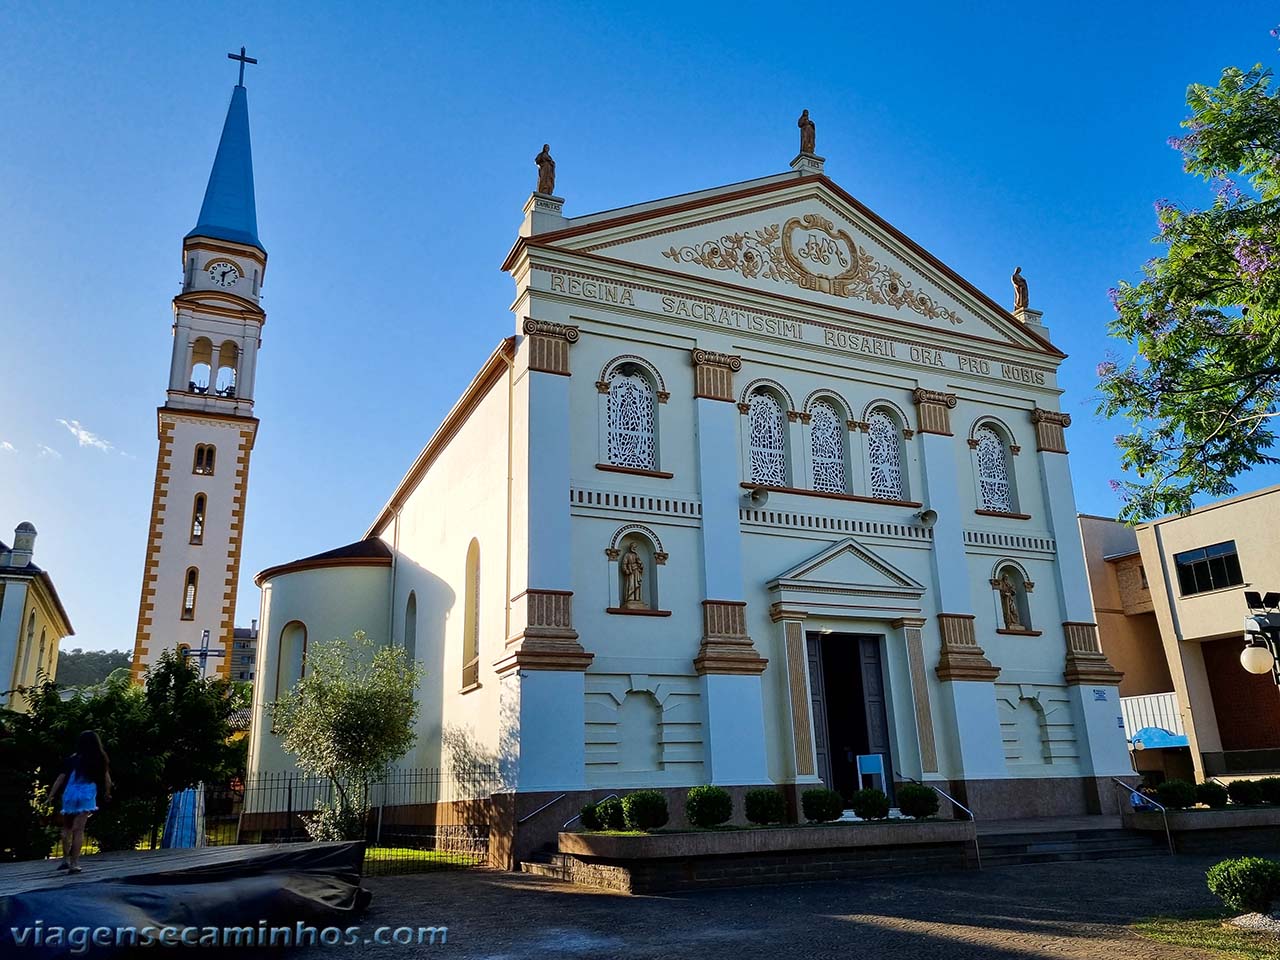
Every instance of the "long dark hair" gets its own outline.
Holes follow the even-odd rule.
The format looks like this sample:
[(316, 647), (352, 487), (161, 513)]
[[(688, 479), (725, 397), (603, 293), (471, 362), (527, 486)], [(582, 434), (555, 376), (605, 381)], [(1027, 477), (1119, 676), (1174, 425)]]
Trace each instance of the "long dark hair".
[(100, 791), (104, 790), (109, 766), (109, 759), (98, 734), (92, 730), (85, 730), (77, 738), (76, 749), (72, 761), (75, 770), (82, 779), (94, 782)]

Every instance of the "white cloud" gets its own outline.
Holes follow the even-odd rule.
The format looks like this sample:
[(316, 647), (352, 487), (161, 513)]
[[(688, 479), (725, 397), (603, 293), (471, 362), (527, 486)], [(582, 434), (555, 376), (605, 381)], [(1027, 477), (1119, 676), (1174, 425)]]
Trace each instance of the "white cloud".
[(80, 447), (92, 447), (107, 452), (114, 449), (113, 444), (84, 427), (78, 420), (68, 420), (59, 418), (57, 422), (63, 425), (77, 440)]
[(16, 449), (14, 445), (8, 441), (0, 441), (0, 452), (7, 453), (15, 453)]
[(61, 459), (63, 455), (56, 450), (43, 444), (36, 444), (38, 455), (43, 458)]

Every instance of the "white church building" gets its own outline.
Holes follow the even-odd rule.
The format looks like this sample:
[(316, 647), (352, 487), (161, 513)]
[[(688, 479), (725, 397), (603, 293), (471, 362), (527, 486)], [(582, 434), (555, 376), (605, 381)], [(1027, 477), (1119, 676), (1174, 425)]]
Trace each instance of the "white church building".
[(1079, 538), (1057, 371), (1063, 358), (1020, 286), (1015, 312), (1003, 308), (827, 178), (810, 139), (785, 173), (598, 213), (565, 217), (548, 154), (504, 267), (515, 284), (513, 331), (494, 350), (361, 536), (345, 547), (264, 570), (250, 774), (292, 768), (272, 731), (267, 704), (302, 675), (308, 643), (361, 631), (405, 646), (423, 666), (417, 745), (404, 767), (449, 767), (459, 746), (499, 760), (521, 811), (566, 793), (569, 804), (629, 788), (776, 784), (793, 794), (821, 782), (846, 792), (859, 786), (859, 766), (939, 785), (985, 818), (1115, 811), (1110, 777), (1130, 774), (1114, 670), (1100, 651)]

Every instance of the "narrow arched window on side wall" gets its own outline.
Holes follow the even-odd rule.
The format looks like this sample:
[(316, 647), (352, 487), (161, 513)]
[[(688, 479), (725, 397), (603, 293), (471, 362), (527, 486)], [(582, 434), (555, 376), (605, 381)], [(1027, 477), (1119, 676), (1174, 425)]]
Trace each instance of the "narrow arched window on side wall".
[(477, 540), (473, 539), (470, 543), (466, 557), (465, 584), (464, 599), (465, 603), (462, 645), (462, 688), (466, 690), (479, 684), (480, 599), (480, 548)]
[(184, 580), (181, 614), (181, 620), (194, 620), (198, 588), (198, 570), (194, 566), (187, 570)]
[(193, 473), (203, 475), (214, 475), (216, 448), (210, 444), (198, 444), (195, 448), (193, 462)]
[(205, 494), (201, 493), (194, 497), (190, 534), (190, 543), (194, 545), (202, 544), (207, 500)]
[(655, 389), (648, 378), (634, 365), (622, 365), (614, 371), (608, 381), (607, 414), (607, 455), (609, 464), (638, 469), (654, 470), (657, 466), (656, 421)]
[(982, 426), (975, 431), (977, 472), (981, 509), (994, 512), (1011, 513), (1015, 510), (1009, 474), (1008, 451), (1004, 439), (991, 426)]
[(47, 642), (47, 631), (42, 629), (40, 635), (37, 659), (36, 662), (36, 675), (39, 676), (44, 670), (45, 653)]
[(884, 409), (876, 409), (867, 417), (868, 429), (869, 490), (871, 497), (888, 500), (905, 500), (902, 460), (902, 429)]
[(406, 604), (404, 626), (404, 646), (407, 658), (412, 662), (416, 657), (416, 632), (417, 612), (416, 595), (415, 591), (410, 591)]
[(813, 476), (813, 488), (819, 491), (835, 493), (847, 493), (846, 454), (846, 443), (847, 435), (846, 418), (840, 416), (832, 404), (824, 400), (817, 400), (810, 407), (810, 441)]
[(752, 394), (748, 402), (748, 412), (749, 479), (751, 483), (769, 486), (787, 486), (786, 457), (786, 425), (781, 404), (768, 392), (760, 390)]
[(286, 624), (280, 635), (274, 699), (278, 699), (305, 675), (307, 644), (307, 630), (303, 622), (294, 620)]

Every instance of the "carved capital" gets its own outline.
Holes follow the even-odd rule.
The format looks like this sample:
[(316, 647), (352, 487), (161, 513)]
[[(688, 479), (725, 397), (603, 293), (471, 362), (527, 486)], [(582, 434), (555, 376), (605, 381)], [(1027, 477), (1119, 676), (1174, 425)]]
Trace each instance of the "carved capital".
[(736, 404), (738, 410), (740, 414), (745, 415), (749, 414), (750, 408), (750, 404), (745, 402), (740, 402)]
[(977, 449), (980, 444), (979, 440), (971, 437), (967, 439), (967, 443), (970, 449)]
[(669, 554), (665, 552), (656, 552), (654, 555), (654, 561), (656, 565), (665, 565), (669, 558)]
[(780, 603), (773, 603), (770, 608), (770, 617), (773, 622), (779, 622), (787, 620), (798, 621), (802, 621), (806, 619), (808, 615), (807, 611), (795, 608), (789, 608)]
[(670, 397), (670, 391), (658, 391), (656, 394), (657, 401), (663, 404), (667, 403)]
[(1124, 674), (1113, 667), (1101, 649), (1096, 623), (1064, 622), (1063, 627), (1066, 649), (1064, 676), (1068, 685), (1119, 685)]
[(916, 388), (912, 394), (913, 401), (917, 407), (919, 432), (950, 436), (951, 432), (949, 417), (949, 411), (957, 406), (957, 396), (954, 394), (920, 388)]
[(704, 600), (702, 604), (704, 625), (702, 641), (698, 656), (694, 660), (695, 671), (700, 675), (718, 674), (760, 675), (769, 662), (760, 656), (746, 630), (745, 617), (746, 604), (738, 601)]
[(610, 385), (609, 381), (601, 380), (596, 382), (595, 386), (600, 394), (609, 394), (611, 385)]
[(1037, 408), (1031, 410), (1031, 420), (1034, 426), (1038, 451), (1060, 453), (1064, 454), (1068, 452), (1065, 443), (1065, 428), (1071, 425), (1071, 418), (1069, 414)]
[(614, 548), (606, 548), (605, 552), (608, 560), (613, 561), (617, 561), (620, 559), (621, 553), (620, 549)]
[(572, 591), (529, 589), (512, 600), (513, 624), (523, 617), (524, 627), (508, 639), (503, 655), (493, 666), (502, 675), (516, 669), (554, 671), (586, 671), (594, 656), (584, 650), (572, 625)]
[(741, 357), (695, 348), (691, 351), (691, 357), (695, 370), (695, 397), (730, 402), (734, 402), (734, 373), (741, 370), (742, 362)]
[(941, 653), (936, 670), (937, 677), (945, 681), (979, 681), (992, 682), (1000, 675), (1000, 669), (992, 665), (976, 642), (975, 619), (972, 615), (950, 614), (938, 614), (937, 619), (941, 636)]
[(852, 419), (846, 422), (848, 429), (852, 431), (856, 430), (865, 433), (869, 432), (870, 428), (869, 422)]
[(521, 328), (529, 343), (529, 370), (567, 376), (571, 374), (569, 358), (569, 347), (580, 339), (580, 329), (575, 326), (526, 318)]

